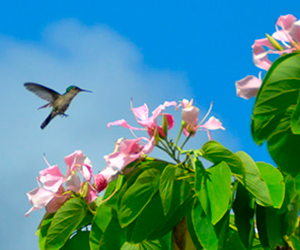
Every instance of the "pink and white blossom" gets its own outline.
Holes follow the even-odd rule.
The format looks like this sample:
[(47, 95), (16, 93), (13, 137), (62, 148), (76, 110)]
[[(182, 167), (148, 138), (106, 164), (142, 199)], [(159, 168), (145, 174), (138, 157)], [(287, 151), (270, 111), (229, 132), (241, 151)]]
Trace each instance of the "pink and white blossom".
[[(65, 202), (71, 197), (71, 192), (79, 193), (82, 187), (83, 183), (87, 183), (88, 187), (87, 195), (84, 197), (88, 203), (93, 202), (96, 198), (98, 193), (91, 183), (92, 173), (92, 165), (90, 161), (79, 149), (72, 154), (64, 158), (67, 166), (67, 176), (63, 175), (57, 165), (52, 166), (45, 160), (48, 166), (49, 167), (39, 172), (39, 177), (37, 177), (38, 187), (31, 191), (27, 193), (28, 198), (30, 203), (31, 203), (32, 207), (24, 216), (28, 216), (30, 212), (34, 211), (41, 208), (45, 207), (48, 213), (53, 213), (57, 211), (61, 206)], [(83, 181), (81, 181), (79, 176), (78, 176), (77, 172), (81, 174)], [(65, 188), (62, 186), (65, 185)]]
[(94, 175), (94, 179), (97, 190), (99, 192), (106, 188), (107, 184), (117, 178), (119, 173), (121, 173), (127, 165), (140, 158), (144, 155), (150, 153), (154, 149), (155, 145), (155, 139), (153, 136), (151, 140), (147, 138), (144, 137), (136, 139), (123, 139), (123, 138), (119, 140), (114, 152), (108, 155), (104, 156), (104, 158), (108, 166), (98, 173), (100, 174)]
[(221, 122), (213, 116), (210, 117), (207, 122), (203, 123), (205, 121), (209, 114), (212, 108), (212, 102), (209, 110), (203, 119), (199, 123), (199, 111), (200, 111), (197, 107), (193, 106), (192, 105), (192, 100), (188, 102), (184, 99), (182, 102), (182, 107), (183, 107), (181, 115), (181, 117), (185, 124), (184, 123), (185, 126), (183, 131), (186, 136), (193, 135), (199, 130), (205, 130), (207, 133), (209, 140), (212, 140), (209, 130), (215, 130), (220, 129), (225, 130), (225, 128), (223, 127)]
[(147, 130), (150, 137), (152, 137), (154, 132), (158, 132), (162, 137), (165, 137), (164, 132), (161, 126), (158, 126), (158, 117), (162, 115), (165, 115), (167, 122), (167, 128), (168, 130), (173, 128), (174, 124), (174, 119), (172, 115), (162, 113), (165, 109), (166, 107), (175, 106), (176, 106), (176, 101), (173, 101), (169, 102), (167, 101), (163, 103), (165, 104), (160, 105), (152, 112), (152, 116), (149, 117), (149, 112), (147, 104), (145, 104), (141, 106), (136, 108), (132, 108), (132, 111), (137, 122), (140, 126), (145, 127), (143, 128), (134, 127), (130, 125), (123, 119), (112, 122), (107, 125), (108, 127), (118, 125), (118, 126), (122, 126), (131, 130)]
[(255, 40), (255, 42), (252, 46), (253, 52), (253, 60), (255, 65), (261, 69), (268, 70), (273, 63), (268, 59), (268, 54), (278, 54), (280, 55), (286, 53), (291, 53), (294, 51), (300, 50), (300, 22), (294, 16), (289, 14), (290, 15), (280, 16), (278, 19), (275, 26), (276, 30), (277, 31), (272, 34), (272, 38), (278, 42), (280, 49), (274, 47), (275, 45), (271, 43), (270, 39), (267, 38)]

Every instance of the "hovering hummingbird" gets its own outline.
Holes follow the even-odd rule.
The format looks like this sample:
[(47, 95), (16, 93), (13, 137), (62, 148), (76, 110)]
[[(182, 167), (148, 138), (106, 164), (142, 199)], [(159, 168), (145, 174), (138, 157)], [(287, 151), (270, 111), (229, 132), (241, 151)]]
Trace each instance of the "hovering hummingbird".
[(26, 89), (32, 92), (42, 99), (43, 99), (49, 102), (38, 109), (49, 107), (49, 106), (53, 107), (53, 108), (50, 114), (42, 124), (40, 129), (44, 129), (48, 124), (56, 115), (67, 116), (64, 112), (67, 110), (73, 98), (80, 92), (90, 92), (92, 91), (80, 89), (79, 87), (72, 85), (67, 88), (65, 93), (63, 94), (62, 95), (55, 91), (42, 85), (34, 83), (25, 83), (24, 85)]

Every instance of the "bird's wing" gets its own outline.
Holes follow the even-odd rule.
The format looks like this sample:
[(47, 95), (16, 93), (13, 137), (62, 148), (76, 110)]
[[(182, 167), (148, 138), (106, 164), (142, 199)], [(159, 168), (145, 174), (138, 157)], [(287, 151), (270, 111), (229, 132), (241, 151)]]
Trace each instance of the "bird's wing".
[(52, 102), (57, 99), (60, 95), (59, 93), (51, 89), (46, 87), (39, 84), (33, 83), (25, 83), (24, 85), (26, 89), (32, 92), (42, 99), (43, 99), (49, 102)]

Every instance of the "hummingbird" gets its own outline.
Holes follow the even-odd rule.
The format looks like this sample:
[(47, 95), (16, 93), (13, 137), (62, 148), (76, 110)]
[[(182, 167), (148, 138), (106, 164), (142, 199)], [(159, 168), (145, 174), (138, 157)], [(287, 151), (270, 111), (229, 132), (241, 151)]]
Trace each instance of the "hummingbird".
[(53, 107), (51, 112), (49, 115), (41, 125), (41, 129), (44, 129), (55, 116), (59, 115), (64, 116), (69, 116), (64, 113), (68, 108), (71, 102), (76, 95), (80, 92), (89, 92), (91, 93), (92, 91), (82, 89), (76, 86), (72, 85), (67, 88), (65, 93), (63, 94), (62, 95), (55, 91), (42, 85), (35, 83), (29, 83), (29, 82), (24, 84), (25, 88), (30, 91), (32, 92), (42, 99), (48, 101), (49, 103), (40, 107), (39, 109), (49, 107)]

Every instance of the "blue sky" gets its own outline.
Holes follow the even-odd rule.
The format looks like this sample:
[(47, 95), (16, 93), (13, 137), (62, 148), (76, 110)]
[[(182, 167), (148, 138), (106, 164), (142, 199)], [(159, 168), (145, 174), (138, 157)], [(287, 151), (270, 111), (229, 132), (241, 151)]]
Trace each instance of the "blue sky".
[[(45, 153), (50, 164), (59, 164), (64, 173), (65, 169), (63, 157), (80, 148), (92, 161), (96, 173), (106, 165), (102, 157), (113, 150), (114, 141), (120, 137), (130, 138), (130, 134), (124, 128), (112, 128), (108, 130), (106, 126), (108, 122), (123, 118), (133, 122), (132, 115), (129, 110), (131, 97), (137, 107), (147, 102), (151, 110), (166, 100), (179, 100), (183, 98), (194, 98), (203, 116), (211, 101), (215, 102), (212, 113), (222, 121), (226, 131), (212, 133), (212, 137), (234, 151), (244, 150), (256, 160), (272, 163), (265, 146), (259, 147), (252, 141), (250, 131), (250, 120), (254, 100), (247, 101), (236, 97), (234, 82), (248, 75), (257, 75), (259, 71), (252, 63), (251, 46), (255, 39), (263, 38), (266, 33), (273, 33), (275, 23), (280, 14), (293, 14), (299, 18), (300, 1), (288, 6), (279, 1), (189, 1), (128, 1), (34, 1), (0, 1), (0, 71), (1, 93), (0, 145), (2, 178), (0, 192), (1, 198), (0, 249), (38, 249), (37, 238), (34, 234), (44, 211), (38, 211), (25, 218), (24, 214), (30, 207), (25, 193), (36, 187), (35, 178), (40, 170), (46, 167), (42, 157)], [(69, 118), (55, 118), (43, 132), (39, 127), (50, 111), (36, 109), (46, 103), (24, 89), (23, 83), (28, 81), (41, 83), (62, 93), (70, 85), (77, 85), (82, 88), (92, 90), (93, 94), (83, 93), (78, 95), (67, 112)], [(205, 133), (199, 133), (189, 146), (200, 147), (207, 139)], [(175, 113), (178, 123), (180, 114)]]

